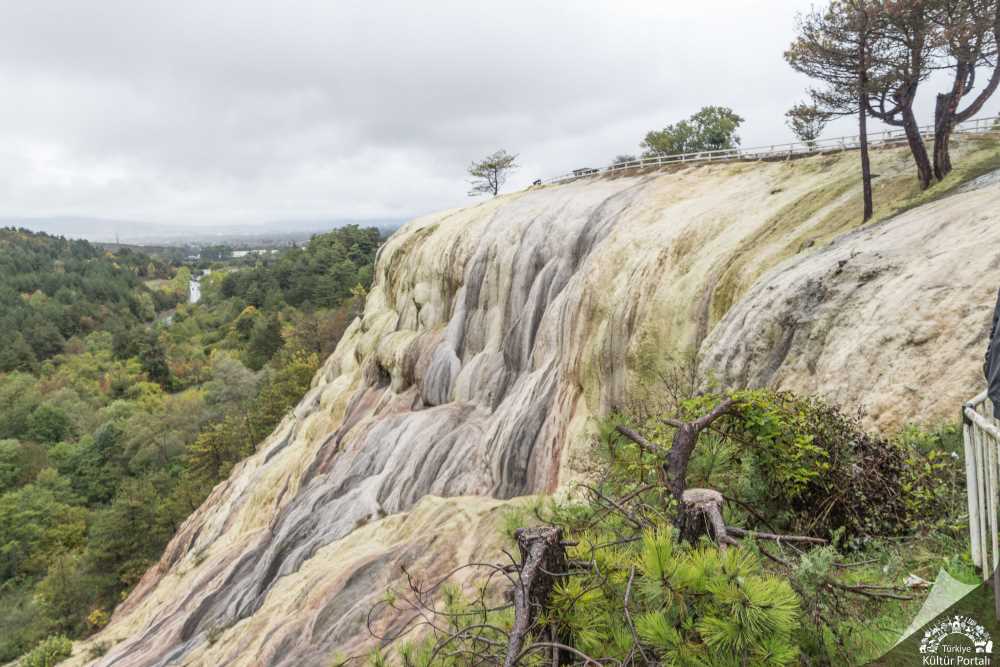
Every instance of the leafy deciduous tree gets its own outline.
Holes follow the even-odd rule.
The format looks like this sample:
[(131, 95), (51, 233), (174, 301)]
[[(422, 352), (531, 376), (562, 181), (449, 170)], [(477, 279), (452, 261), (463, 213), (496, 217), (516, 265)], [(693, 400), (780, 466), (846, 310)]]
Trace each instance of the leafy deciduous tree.
[(260, 370), (283, 345), (284, 341), (282, 336), (281, 323), (276, 314), (272, 313), (265, 316), (257, 318), (250, 336), (246, 356), (247, 366), (254, 370)]
[(799, 103), (786, 112), (786, 123), (798, 139), (811, 147), (815, 146), (816, 141), (822, 133), (830, 118), (830, 114), (821, 110), (814, 104)]
[(171, 375), (167, 360), (166, 353), (156, 333), (149, 333), (140, 348), (139, 357), (143, 369), (151, 381), (158, 383), (165, 388), (169, 388), (171, 383)]
[(5, 345), (0, 351), (0, 372), (17, 371), (24, 371), (29, 372), (33, 370), (37, 364), (37, 359), (33, 349), (28, 344), (21, 332), (17, 332), (13, 338), (9, 345)]
[(641, 146), (646, 156), (665, 155), (722, 150), (734, 148), (740, 144), (740, 137), (735, 133), (744, 120), (730, 108), (718, 106), (706, 106), (688, 119), (667, 126), (662, 130), (648, 132)]
[(58, 407), (50, 403), (44, 403), (33, 411), (30, 421), (28, 436), (38, 442), (51, 444), (61, 441), (72, 434), (73, 425), (68, 415)]

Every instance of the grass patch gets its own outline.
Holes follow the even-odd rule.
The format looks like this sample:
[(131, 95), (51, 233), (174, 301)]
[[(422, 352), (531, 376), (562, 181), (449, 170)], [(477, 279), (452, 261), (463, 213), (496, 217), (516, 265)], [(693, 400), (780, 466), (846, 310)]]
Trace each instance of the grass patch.
[(944, 180), (934, 183), (926, 190), (921, 191), (917, 189), (915, 193), (899, 201), (892, 199), (889, 205), (877, 211), (872, 223), (898, 216), (914, 208), (937, 201), (953, 194), (962, 186), (984, 175), (1000, 169), (1000, 145), (994, 136), (968, 138), (964, 140), (977, 145), (968, 155), (958, 155), (953, 170)]

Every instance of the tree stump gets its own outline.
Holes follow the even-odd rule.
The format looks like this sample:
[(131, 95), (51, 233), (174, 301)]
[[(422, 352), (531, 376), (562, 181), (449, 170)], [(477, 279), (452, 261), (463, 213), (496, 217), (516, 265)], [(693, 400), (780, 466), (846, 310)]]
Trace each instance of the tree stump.
[(721, 511), (724, 500), (722, 494), (712, 489), (691, 488), (684, 490), (679, 511), (679, 518), (680, 538), (694, 544), (701, 536), (706, 534), (722, 548), (732, 541), (727, 532), (722, 516)]
[(514, 589), (514, 605), (515, 619), (509, 638), (505, 667), (511, 667), (521, 652), (525, 637), (531, 629), (539, 612), (545, 608), (556, 581), (554, 575), (564, 573), (567, 568), (565, 551), (562, 542), (562, 532), (560, 528), (551, 527), (519, 528), (515, 534), (521, 557), (521, 564), (519, 580)]

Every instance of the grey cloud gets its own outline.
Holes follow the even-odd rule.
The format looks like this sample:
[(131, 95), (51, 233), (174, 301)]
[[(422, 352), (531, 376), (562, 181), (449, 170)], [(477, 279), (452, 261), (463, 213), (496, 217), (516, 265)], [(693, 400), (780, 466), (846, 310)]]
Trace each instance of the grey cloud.
[(305, 2), (104, 0), (98, 3), (7, 0), (0, 29), (0, 83), (10, 103), (0, 116), (0, 216), (73, 214), (203, 224), (322, 217), (403, 217), (465, 202), (465, 166), (472, 159), (501, 146), (520, 153), (523, 167), (512, 187), (583, 164), (602, 164), (618, 153), (635, 150), (644, 131), (680, 119), (705, 104), (726, 104), (747, 116), (744, 143), (787, 141), (782, 112), (800, 97), (804, 82), (782, 62), (781, 53), (791, 38), (794, 12), (808, 8), (809, 0), (669, 2), (595, 1), (477, 3), (444, 1)]

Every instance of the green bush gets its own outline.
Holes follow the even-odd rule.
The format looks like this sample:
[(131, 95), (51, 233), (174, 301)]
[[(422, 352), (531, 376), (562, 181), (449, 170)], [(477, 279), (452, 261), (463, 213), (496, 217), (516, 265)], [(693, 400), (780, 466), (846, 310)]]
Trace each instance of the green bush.
[(906, 454), (906, 464), (902, 481), (903, 498), (912, 527), (923, 531), (947, 531), (952, 534), (959, 534), (966, 524), (958, 519), (964, 510), (966, 499), (965, 477), (961, 461), (963, 449), (961, 429), (956, 425), (946, 425), (927, 431), (914, 426), (907, 427), (895, 439)]
[(60, 635), (55, 635), (44, 640), (25, 656), (21, 660), (21, 667), (52, 667), (72, 655), (72, 643), (67, 637)]
[[(929, 503), (930, 499), (940, 500), (940, 489), (927, 490), (926, 499), (904, 492), (909, 489), (924, 489), (954, 461), (927, 447), (923, 452), (908, 442), (888, 439), (864, 430), (860, 414), (848, 414), (818, 398), (764, 389), (734, 391), (729, 395), (735, 402), (732, 410), (701, 435), (689, 465), (687, 486), (715, 488), (757, 509), (775, 528), (829, 538), (838, 530), (854, 545), (876, 536), (897, 535), (911, 530), (913, 520), (946, 511), (942, 502)], [(638, 451), (634, 445), (616, 437), (612, 429), (603, 439), (601, 465), (609, 466), (611, 478), (624, 485), (630, 475), (641, 484), (648, 480), (648, 471), (658, 469), (657, 458)], [(713, 410), (727, 395), (708, 393), (680, 401), (679, 415), (653, 415), (634, 425), (663, 452), (670, 448), (675, 429), (662, 418), (666, 416), (691, 421)], [(918, 470), (925, 459), (931, 461), (933, 475)]]
[(865, 430), (860, 413), (848, 414), (816, 397), (799, 397), (787, 392), (756, 390), (737, 392), (738, 410), (727, 418), (728, 435), (744, 453), (747, 486), (756, 483), (760, 492), (749, 497), (756, 506), (771, 509), (779, 519), (782, 511), (791, 513), (786, 524), (790, 529), (828, 537), (841, 531), (853, 547), (863, 540), (945, 528), (954, 529), (964, 501), (964, 476), (961, 469), (961, 432), (954, 424), (926, 430), (911, 425), (890, 439)]
[[(895, 442), (865, 431), (860, 414), (850, 415), (818, 398), (762, 389), (733, 392), (735, 409), (716, 424), (717, 434), (730, 442), (732, 459), (739, 464), (730, 491), (737, 491), (743, 500), (758, 508), (787, 530), (828, 538), (839, 530), (853, 543), (876, 536), (896, 535), (908, 531), (914, 507), (904, 497), (903, 486), (908, 474), (908, 451)], [(724, 398), (719, 394), (708, 394), (685, 401), (686, 418), (694, 418), (711, 410)]]

